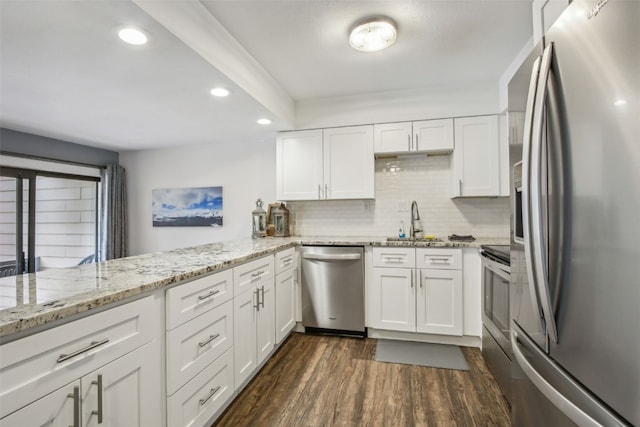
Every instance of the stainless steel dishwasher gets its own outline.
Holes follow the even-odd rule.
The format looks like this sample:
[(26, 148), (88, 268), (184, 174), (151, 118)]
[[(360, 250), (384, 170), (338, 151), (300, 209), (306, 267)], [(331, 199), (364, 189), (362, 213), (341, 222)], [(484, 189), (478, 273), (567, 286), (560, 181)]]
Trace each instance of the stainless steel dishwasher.
[(301, 270), (302, 274), (302, 319), (306, 332), (322, 332), (366, 336), (364, 316), (364, 247), (310, 246), (305, 246), (301, 248), (302, 260)]

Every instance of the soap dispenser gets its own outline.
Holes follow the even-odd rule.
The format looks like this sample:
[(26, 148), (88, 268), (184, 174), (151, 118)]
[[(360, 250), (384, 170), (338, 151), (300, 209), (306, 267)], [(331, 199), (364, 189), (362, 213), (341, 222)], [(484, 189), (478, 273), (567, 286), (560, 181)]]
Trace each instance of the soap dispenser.
[(404, 238), (406, 237), (404, 229), (404, 221), (401, 221), (398, 233), (398, 237), (400, 238)]

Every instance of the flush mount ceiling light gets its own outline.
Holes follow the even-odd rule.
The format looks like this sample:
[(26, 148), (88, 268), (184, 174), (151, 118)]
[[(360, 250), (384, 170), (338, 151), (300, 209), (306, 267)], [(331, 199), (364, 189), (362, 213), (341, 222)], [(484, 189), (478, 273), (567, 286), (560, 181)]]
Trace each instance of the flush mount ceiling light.
[(228, 89), (220, 87), (215, 87), (217, 88), (214, 88), (210, 91), (211, 95), (218, 97), (225, 97), (227, 96), (232, 92)]
[(356, 24), (350, 34), (349, 40), (350, 44), (354, 49), (365, 52), (372, 52), (381, 50), (387, 48), (395, 42), (397, 35), (395, 23), (390, 19), (382, 17), (377, 17), (373, 18), (369, 18)]
[(147, 40), (147, 36), (141, 31), (137, 29), (129, 27), (122, 29), (118, 32), (118, 36), (125, 42), (134, 45), (141, 45), (146, 44)]
[(261, 125), (268, 125), (272, 123), (271, 120), (264, 118), (262, 118), (257, 120), (257, 123)]

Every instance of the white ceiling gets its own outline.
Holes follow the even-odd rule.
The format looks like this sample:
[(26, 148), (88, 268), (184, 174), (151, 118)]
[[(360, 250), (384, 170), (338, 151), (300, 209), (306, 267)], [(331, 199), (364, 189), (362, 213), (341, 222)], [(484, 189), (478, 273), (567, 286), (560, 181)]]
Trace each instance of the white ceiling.
[[(277, 129), (290, 128), (294, 123), (268, 100), (279, 98), (281, 105), (305, 100), (483, 81), (496, 82), (531, 35), (531, 0), (478, 0), (310, 1), (190, 0), (188, 20), (164, 18), (152, 11), (155, 1), (127, 1), (0, 0), (0, 126), (118, 151), (207, 143), (233, 143), (271, 139)], [(349, 48), (347, 38), (348, 28), (361, 18), (381, 13), (398, 22), (398, 42), (387, 50), (367, 55)], [(125, 25), (138, 25), (150, 35), (150, 41), (144, 48), (125, 45), (117, 37), (117, 30)], [(233, 95), (225, 99), (212, 98), (207, 91), (216, 84), (232, 88)], [(275, 121), (267, 128), (256, 125), (257, 118), (265, 116)], [(225, 57), (214, 58), (222, 39), (227, 47)], [(240, 59), (235, 69), (227, 66), (234, 51)], [(269, 86), (274, 97), (265, 96), (261, 88)], [(176, 6), (178, 1), (162, 3), (164, 7)], [(188, 36), (196, 30), (200, 31), (197, 40)], [(216, 20), (225, 28), (214, 32)]]

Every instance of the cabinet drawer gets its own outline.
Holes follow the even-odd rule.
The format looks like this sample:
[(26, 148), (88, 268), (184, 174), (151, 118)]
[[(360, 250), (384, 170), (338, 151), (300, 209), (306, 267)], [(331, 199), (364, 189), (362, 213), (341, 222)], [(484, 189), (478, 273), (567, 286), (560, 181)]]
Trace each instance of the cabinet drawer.
[(233, 304), (231, 300), (211, 310), (171, 331), (167, 332), (167, 394), (172, 394), (195, 375), (232, 346), (233, 338)]
[(294, 267), (295, 263), (295, 248), (290, 248), (279, 252), (275, 254), (275, 273), (276, 275), (288, 270)]
[(462, 269), (462, 256), (461, 249), (455, 248), (418, 248), (416, 251), (416, 267), (419, 268), (443, 269), (454, 270), (458, 270)]
[(274, 277), (274, 256), (267, 256), (233, 268), (234, 280), (234, 295), (239, 295), (245, 291), (254, 287), (263, 281), (271, 279)]
[(160, 304), (154, 295), (68, 323), (0, 346), (0, 374), (2, 378), (0, 382), (0, 418), (16, 410), (39, 397), (43, 396), (112, 361), (149, 342), (159, 335)]
[(233, 353), (230, 348), (219, 358), (207, 367), (168, 399), (168, 425), (173, 427), (190, 426), (194, 427), (203, 426), (214, 416), (233, 395), (234, 391), (233, 376)]
[(398, 248), (394, 247), (374, 247), (372, 252), (373, 254), (373, 267), (398, 267), (413, 268), (415, 265), (415, 248), (406, 248), (402, 247)]
[(172, 288), (166, 291), (166, 329), (170, 330), (233, 298), (233, 271), (231, 269), (200, 278), (195, 280)]

